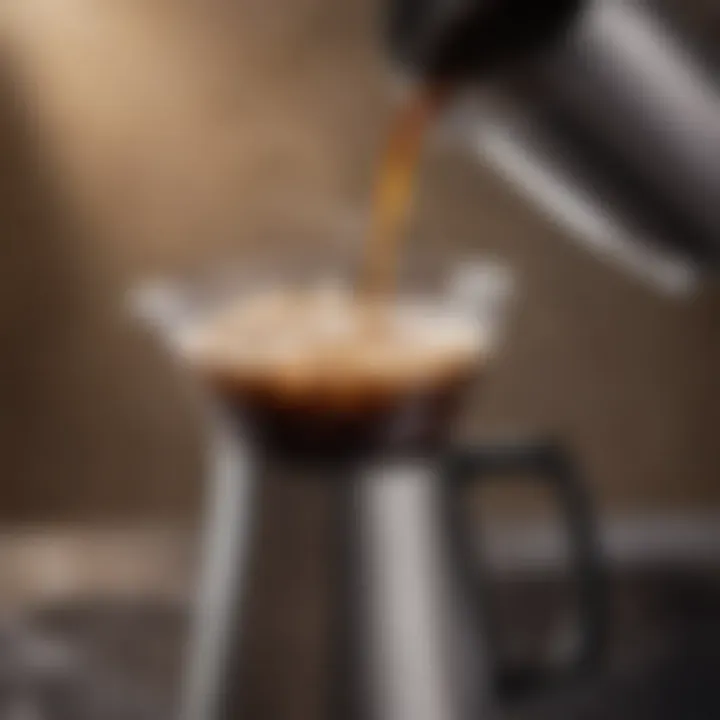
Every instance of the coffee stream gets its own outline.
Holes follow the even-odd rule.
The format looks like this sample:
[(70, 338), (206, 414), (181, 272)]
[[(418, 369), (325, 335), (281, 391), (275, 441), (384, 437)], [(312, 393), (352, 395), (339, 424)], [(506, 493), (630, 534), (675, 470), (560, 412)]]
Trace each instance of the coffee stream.
[(364, 261), (359, 280), (362, 293), (365, 297), (378, 298), (389, 298), (396, 291), (399, 260), (401, 255), (403, 238), (413, 199), (416, 180), (424, 142), (429, 127), (446, 102), (449, 92), (445, 87), (426, 86), (416, 91), (400, 109), (390, 129), (387, 145), (381, 157), (376, 179), (372, 208), (372, 222), (365, 249)]
[(408, 398), (424, 398), (433, 408), (426, 420), (442, 418), (441, 408), (470, 377), (474, 377), (482, 353), (481, 340), (473, 323), (449, 313), (440, 303), (399, 295), (397, 277), (405, 226), (410, 209), (421, 151), (428, 128), (449, 94), (443, 89), (429, 88), (415, 94), (401, 110), (390, 131), (388, 145), (381, 159), (374, 199), (373, 222), (356, 285), (317, 284), (310, 287), (279, 286), (244, 296), (222, 308), (192, 334), (185, 349), (191, 359), (223, 396), (241, 405), (268, 436), (278, 436), (286, 447), (301, 439), (307, 445), (340, 446), (351, 438), (374, 436), (384, 426), (379, 417), (389, 415)]

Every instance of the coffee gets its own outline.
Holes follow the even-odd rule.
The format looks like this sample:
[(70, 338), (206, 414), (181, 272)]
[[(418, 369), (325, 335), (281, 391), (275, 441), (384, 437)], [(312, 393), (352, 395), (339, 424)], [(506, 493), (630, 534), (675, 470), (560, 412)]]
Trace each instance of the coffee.
[(474, 325), (441, 305), (401, 298), (383, 303), (360, 299), (350, 288), (318, 287), (307, 289), (284, 289), (259, 292), (240, 299), (212, 317), (187, 339), (186, 352), (194, 364), (228, 402), (244, 414), (251, 429), (281, 450), (347, 454), (354, 450), (367, 451), (372, 445), (427, 443), (443, 424), (459, 390), (472, 379), (482, 358), (482, 344)]
[(399, 111), (380, 164), (373, 203), (373, 219), (357, 288), (319, 287), (303, 290), (281, 289), (252, 295), (237, 301), (204, 324), (188, 345), (189, 356), (225, 399), (244, 414), (250, 428), (276, 451), (306, 452), (327, 457), (388, 446), (427, 445), (440, 431), (459, 391), (473, 375), (482, 351), (474, 326), (435, 305), (397, 298), (397, 269), (404, 227), (411, 205), (414, 181), (427, 128), (449, 93), (444, 88), (427, 88), (411, 96)]
[(398, 110), (390, 129), (387, 145), (380, 157), (372, 206), (372, 221), (365, 248), (364, 262), (361, 269), (360, 288), (366, 295), (381, 296), (390, 296), (396, 288), (399, 261), (406, 222), (411, 210), (414, 188), (425, 138), (429, 127), (450, 96), (450, 88), (443, 86), (423, 86), (413, 92)]

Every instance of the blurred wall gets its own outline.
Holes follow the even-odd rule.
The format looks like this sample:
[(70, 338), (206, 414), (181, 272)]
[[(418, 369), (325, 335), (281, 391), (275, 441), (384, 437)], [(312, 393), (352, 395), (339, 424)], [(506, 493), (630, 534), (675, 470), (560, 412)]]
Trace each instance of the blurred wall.
[[(93, 517), (184, 516), (198, 508), (202, 438), (195, 406), (160, 344), (123, 317), (123, 294), (138, 278), (161, 271), (177, 272), (214, 259), (312, 248), (344, 255), (362, 242), (373, 159), (389, 114), (387, 84), (373, 30), (373, 2), (318, 0), (8, 0), (0, 16), (6, 69), (1, 112), (9, 116), (0, 133), (3, 159), (0, 205), (3, 216), (0, 315), (2, 418), (0, 449), (3, 519)], [(414, 277), (431, 284), (454, 259), (485, 252), (507, 259), (518, 272), (521, 291), (506, 349), (471, 411), (466, 430), (471, 435), (510, 428), (541, 428), (566, 437), (580, 456), (603, 506), (618, 510), (653, 507), (707, 510), (720, 501), (720, 379), (720, 298), (710, 292), (687, 305), (672, 304), (592, 259), (525, 206), (472, 159), (431, 146), (427, 154), (411, 247)]]

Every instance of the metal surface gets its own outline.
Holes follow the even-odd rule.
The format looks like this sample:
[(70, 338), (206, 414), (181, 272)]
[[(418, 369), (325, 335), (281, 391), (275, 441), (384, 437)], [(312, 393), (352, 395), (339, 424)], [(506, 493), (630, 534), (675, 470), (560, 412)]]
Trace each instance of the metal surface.
[[(720, 88), (712, 63), (701, 53), (702, 47), (665, 20), (656, 3), (631, 0), (589, 0), (560, 37), (548, 37), (544, 50), (521, 64), (486, 59), (484, 66), (467, 50), (466, 63), (475, 63), (476, 87), (469, 102), (462, 103), (448, 127), (459, 129), (473, 151), (546, 215), (595, 254), (609, 260), (661, 292), (692, 299), (702, 286), (702, 280), (716, 271), (720, 260)], [(470, 45), (458, 26), (445, 24), (437, 26), (436, 33), (446, 32), (445, 45), (455, 38), (465, 47)], [(531, 11), (521, 4), (505, 2), (506, 9), (514, 11), (518, 22)], [(507, 44), (516, 59), (525, 54), (516, 47), (519, 38), (508, 35)], [(428, 18), (434, 5), (447, 9), (450, 4), (437, 0), (423, 4)], [(471, 88), (466, 71), (457, 74), (457, 82)], [(475, 38), (481, 43), (483, 27), (479, 23)], [(424, 66), (421, 57), (415, 60), (418, 70)]]
[(472, 631), (452, 563), (448, 561), (447, 534), (442, 511), (442, 479), (434, 469), (424, 464), (403, 463), (377, 467), (364, 474), (357, 488), (359, 517), (360, 565), (365, 593), (360, 615), (365, 643), (363, 657), (370, 671), (367, 676), (371, 720), (450, 720), (477, 716), (476, 710), (492, 697), (489, 668), (485, 666), (482, 638)]
[(191, 631), (187, 668), (180, 708), (181, 720), (215, 719), (225, 716), (224, 703), (230, 674), (236, 661), (236, 650), (241, 644), (246, 579), (253, 524), (254, 478), (251, 455), (239, 432), (231, 430), (222, 420), (216, 419), (212, 460), (214, 464), (209, 480), (209, 495), (200, 569), (199, 590)]
[[(598, 584), (599, 556), (595, 551), (589, 505), (585, 502), (581, 481), (568, 464), (556, 462), (556, 447), (530, 441), (499, 446), (453, 449), (418, 458), (411, 454), (378, 458), (369, 468), (362, 458), (336, 464), (321, 461), (279, 462), (273, 469), (293, 484), (313, 477), (332, 493), (332, 510), (340, 520), (333, 534), (323, 541), (337, 544), (336, 603), (336, 654), (332, 658), (334, 692), (341, 704), (331, 716), (358, 720), (467, 720), (491, 714), (507, 695), (530, 697), (566, 685), (597, 670), (599, 639), (604, 612)], [(530, 471), (557, 489), (563, 516), (571, 529), (578, 600), (578, 651), (558, 668), (548, 668), (530, 658), (519, 674), (504, 667), (486, 622), (485, 591), (469, 529), (458, 511), (465, 498), (459, 490), (491, 468), (509, 473)], [(246, 572), (253, 511), (252, 490), (258, 479), (240, 443), (239, 455), (230, 435), (221, 436), (220, 464), (211, 487), (211, 510), (206, 521), (206, 537), (200, 600), (195, 614), (181, 720), (213, 720), (239, 716), (246, 676), (238, 676), (245, 643)], [(275, 476), (270, 464), (262, 463), (265, 481)], [(291, 581), (287, 576), (287, 598), (294, 597)]]
[[(585, 137), (607, 153), (638, 183), (660, 208), (668, 206), (687, 223), (687, 229), (698, 236), (697, 246), (692, 248), (689, 237), (686, 248), (700, 256), (717, 258), (720, 250), (720, 128), (720, 88), (717, 81), (693, 54), (694, 49), (679, 39), (654, 11), (630, 1), (592, 0), (573, 32), (541, 68), (541, 88), (562, 112), (583, 128)], [(674, 238), (678, 246), (684, 245), (681, 238)]]
[(469, 147), (519, 194), (550, 220), (599, 259), (611, 263), (658, 292), (681, 299), (693, 298), (702, 284), (702, 264), (672, 244), (667, 228), (651, 216), (641, 216), (610, 178), (600, 176), (597, 168), (555, 130), (537, 119), (533, 122), (531, 108), (505, 104), (491, 108), (486, 104), (472, 111), (461, 122), (473, 125), (464, 129)]

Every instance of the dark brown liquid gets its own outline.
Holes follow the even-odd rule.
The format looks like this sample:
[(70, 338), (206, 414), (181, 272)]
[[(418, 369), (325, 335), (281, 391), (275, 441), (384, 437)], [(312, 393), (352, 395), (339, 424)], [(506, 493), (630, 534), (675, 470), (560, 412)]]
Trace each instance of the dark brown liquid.
[(385, 310), (383, 327), (368, 334), (366, 323), (366, 304), (349, 288), (343, 291), (281, 289), (243, 299), (204, 327), (187, 349), (190, 357), (215, 390), (247, 419), (247, 429), (277, 454), (341, 457), (381, 450), (429, 447), (446, 425), (460, 391), (475, 374), (481, 355), (474, 327), (427, 304), (397, 300)]
[(391, 126), (386, 147), (380, 159), (373, 199), (371, 228), (367, 239), (363, 264), (359, 281), (361, 289), (366, 296), (390, 298), (396, 290), (399, 260), (401, 256), (407, 221), (410, 214), (423, 146), (428, 129), (448, 98), (449, 88), (428, 86), (415, 91), (397, 113)]
[(242, 419), (244, 429), (256, 443), (276, 459), (319, 461), (345, 461), (371, 457), (380, 453), (426, 453), (442, 442), (451, 424), (470, 377), (457, 376), (412, 392), (373, 397), (363, 396), (359, 387), (356, 402), (340, 406), (323, 404), (319, 398), (315, 401), (309, 397), (298, 403), (288, 403), (275, 389), (247, 385), (241, 388), (229, 378), (217, 379), (217, 387)]

